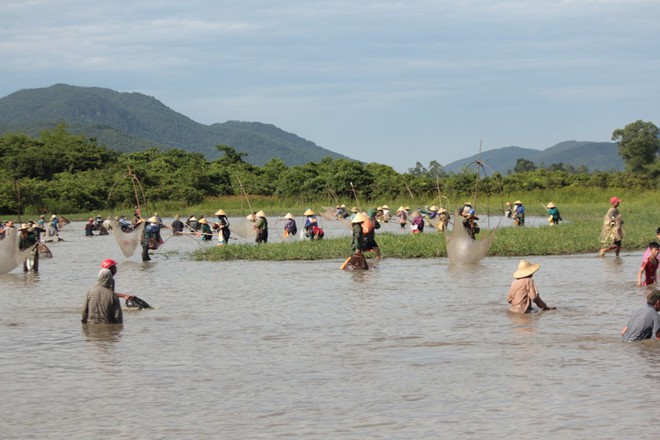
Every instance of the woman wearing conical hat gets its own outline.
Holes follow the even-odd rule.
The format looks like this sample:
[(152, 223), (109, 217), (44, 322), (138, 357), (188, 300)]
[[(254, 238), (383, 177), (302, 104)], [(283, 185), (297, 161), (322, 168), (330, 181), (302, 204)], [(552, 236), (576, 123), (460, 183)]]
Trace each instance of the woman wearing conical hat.
[(314, 226), (318, 226), (318, 221), (315, 212), (309, 207), (303, 214), (305, 217), (304, 229), (305, 237), (313, 239), (314, 235), (313, 230)]
[(218, 226), (219, 231), (218, 238), (218, 246), (223, 246), (228, 244), (231, 232), (230, 231), (230, 223), (226, 213), (223, 209), (219, 209), (215, 214), (218, 218), (218, 222), (214, 223)]
[(534, 273), (540, 268), (540, 264), (533, 264), (526, 260), (521, 260), (516, 271), (512, 274), (515, 279), (511, 284), (507, 299), (508, 303), (511, 304), (510, 311), (516, 313), (528, 313), (533, 312), (532, 303), (534, 303), (543, 310), (553, 310), (557, 307), (550, 307), (541, 299), (534, 282), (532, 278)]
[(549, 215), (549, 218), (548, 218), (550, 225), (558, 225), (559, 223), (562, 219), (557, 207), (556, 206), (553, 202), (550, 202), (546, 207), (547, 210)]
[(284, 225), (284, 237), (293, 236), (297, 235), (297, 225), (295, 219), (295, 218), (290, 212), (286, 214), (284, 218), (286, 219)]
[(353, 253), (342, 265), (341, 268), (345, 270), (368, 270), (368, 266), (363, 253), (365, 243), (363, 229), (362, 227), (364, 222), (368, 219), (366, 215), (358, 211), (351, 221), (352, 225), (352, 241), (351, 245)]
[(212, 230), (206, 218), (202, 217), (199, 221), (201, 241), (211, 241), (212, 239)]
[(408, 215), (404, 207), (400, 206), (397, 210), (396, 215), (397, 218), (398, 216), (398, 222), (401, 228), (405, 228), (408, 219)]
[(255, 214), (256, 222), (255, 220), (254, 228), (256, 233), (256, 237), (255, 242), (259, 244), (262, 243), (267, 243), (268, 237), (268, 224), (265, 213), (262, 209)]

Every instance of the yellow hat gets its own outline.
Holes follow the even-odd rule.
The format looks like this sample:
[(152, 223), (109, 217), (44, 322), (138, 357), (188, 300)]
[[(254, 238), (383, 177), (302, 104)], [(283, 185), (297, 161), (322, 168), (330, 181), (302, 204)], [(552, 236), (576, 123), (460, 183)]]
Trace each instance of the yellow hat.
[(158, 223), (158, 220), (156, 216), (153, 216), (148, 219), (148, 221), (151, 223)]
[(265, 211), (261, 210), (256, 213), (257, 218), (258, 217), (266, 217)]
[(518, 268), (513, 274), (513, 278), (524, 278), (536, 272), (540, 268), (540, 264), (533, 264), (525, 260), (521, 260), (518, 266)]
[(549, 202), (551, 203), (548, 203), (547, 207), (550, 208), (555, 208), (556, 206), (553, 202)]
[(208, 224), (208, 222), (205, 218), (201, 218), (198, 222), (198, 223), (203, 224)]
[(351, 223), (361, 223), (368, 219), (367, 218), (363, 213), (360, 213), (358, 212), (351, 221)]
[(523, 203), (519, 200), (517, 200), (513, 203), (516, 205), (520, 205)]
[(385, 209), (389, 209), (389, 206), (387, 205), (382, 205), (382, 208)]
[(308, 216), (315, 215), (315, 213), (312, 209), (308, 208), (304, 213), (303, 215)]
[(287, 213), (284, 217), (284, 218), (289, 219), (294, 219), (294, 217), (291, 213)]
[(226, 216), (226, 214), (224, 210), (222, 209), (220, 209), (214, 214), (218, 216), (222, 215)]
[(350, 211), (353, 213), (358, 213), (358, 211), (357, 207), (352, 207)]
[(430, 207), (430, 211), (438, 211), (438, 207), (435, 205), (434, 205)]

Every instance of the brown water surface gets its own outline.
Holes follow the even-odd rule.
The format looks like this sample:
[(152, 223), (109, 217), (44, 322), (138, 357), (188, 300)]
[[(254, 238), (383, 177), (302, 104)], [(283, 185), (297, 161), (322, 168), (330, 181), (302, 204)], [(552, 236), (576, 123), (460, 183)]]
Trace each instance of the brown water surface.
[[(366, 272), (340, 272), (340, 260), (305, 262), (192, 262), (185, 254), (201, 244), (190, 237), (172, 237), (150, 262), (142, 263), (137, 255), (125, 260), (112, 236), (85, 238), (79, 223), (63, 230), (63, 242), (49, 244), (55, 258), (42, 261), (40, 274), (23, 274), (19, 268), (0, 277), (0, 436), (4, 439), (43, 438), (226, 438), (383, 439), (656, 438), (658, 417), (654, 409), (658, 400), (660, 344), (654, 341), (629, 344), (620, 342), (619, 332), (633, 310), (643, 305), (643, 292), (634, 285), (642, 252), (598, 258), (592, 255), (529, 258), (543, 266), (534, 278), (544, 300), (559, 310), (522, 316), (507, 312), (506, 295), (519, 259), (488, 257), (478, 266), (453, 266), (445, 259), (399, 260), (385, 258)], [(119, 261), (116, 290), (136, 294), (154, 306), (154, 310), (125, 311), (123, 327), (81, 326), (79, 309), (86, 291), (95, 281), (100, 261), (109, 256)]]

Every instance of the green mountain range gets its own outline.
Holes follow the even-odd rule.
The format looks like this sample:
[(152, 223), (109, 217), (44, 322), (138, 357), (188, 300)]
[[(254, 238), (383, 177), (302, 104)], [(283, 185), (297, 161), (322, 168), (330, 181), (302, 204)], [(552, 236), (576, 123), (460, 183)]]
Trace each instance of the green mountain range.
[(208, 159), (214, 159), (224, 154), (216, 149), (216, 145), (227, 145), (248, 154), (245, 160), (250, 163), (261, 166), (274, 157), (282, 159), (289, 166), (318, 162), (325, 157), (340, 158), (344, 156), (318, 146), (312, 142), (282, 130), (273, 125), (255, 122), (230, 121), (208, 125), (201, 124), (171, 109), (153, 97), (138, 93), (121, 93), (106, 88), (73, 86), (64, 84), (57, 84), (46, 88), (26, 89), (18, 91), (0, 99), (0, 135), (9, 132), (22, 132), (36, 137), (45, 129), (54, 127), (64, 121), (70, 132), (97, 139), (98, 144), (122, 152), (133, 152), (155, 147), (163, 149), (176, 148), (191, 152), (201, 153)]
[(506, 174), (514, 169), (519, 158), (531, 161), (538, 167), (547, 167), (554, 164), (570, 165), (576, 169), (584, 165), (590, 172), (599, 171), (621, 171), (625, 170), (625, 165), (618, 153), (617, 143), (609, 142), (566, 141), (543, 150), (539, 150), (512, 146), (490, 150), (456, 161), (444, 166), (444, 171), (459, 173), (468, 165), (479, 159), (484, 162), (488, 170)]
[[(44, 130), (65, 122), (70, 132), (97, 139), (98, 144), (124, 153), (144, 150), (154, 146), (162, 149), (175, 148), (203, 154), (206, 158), (212, 160), (224, 154), (215, 149), (217, 145), (226, 145), (249, 155), (244, 160), (260, 167), (273, 158), (280, 158), (289, 166), (318, 162), (325, 157), (344, 158), (346, 157), (321, 147), (292, 133), (286, 132), (273, 125), (257, 122), (230, 121), (208, 125), (201, 124), (169, 108), (155, 98), (139, 93), (123, 93), (100, 87), (80, 87), (57, 83), (51, 87), (21, 90), (0, 99), (0, 135), (9, 132), (22, 132), (36, 137)], [(591, 171), (623, 170), (624, 166), (615, 143), (566, 141), (544, 150), (510, 146), (482, 152), (480, 159), (492, 170), (504, 173), (513, 170), (519, 158), (530, 160), (538, 167), (561, 163), (575, 167), (585, 166)], [(445, 171), (460, 173), (465, 166), (478, 159), (478, 154), (444, 165)]]

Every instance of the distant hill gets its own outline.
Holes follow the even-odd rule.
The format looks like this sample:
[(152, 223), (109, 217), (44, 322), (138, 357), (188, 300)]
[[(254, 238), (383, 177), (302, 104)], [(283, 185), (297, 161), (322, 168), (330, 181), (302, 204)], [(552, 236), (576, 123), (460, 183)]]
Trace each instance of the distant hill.
[[(544, 150), (540, 150), (511, 146), (481, 152), (481, 160), (487, 165), (489, 170), (498, 171), (504, 175), (513, 170), (519, 158), (531, 161), (538, 167), (546, 167), (552, 164), (572, 165), (576, 169), (584, 164), (590, 172), (597, 171), (609, 171), (613, 170), (622, 171), (626, 168), (618, 152), (617, 144), (609, 142), (591, 142), (567, 141), (555, 145)], [(478, 159), (476, 154), (467, 158), (456, 161), (444, 166), (444, 171), (461, 173), (465, 166)]]
[(246, 162), (261, 166), (272, 158), (280, 158), (289, 166), (321, 161), (324, 157), (341, 158), (346, 157), (316, 145), (310, 141), (284, 131), (273, 125), (256, 122), (231, 121), (209, 125), (201, 124), (171, 109), (153, 97), (138, 93), (121, 93), (109, 89), (94, 87), (80, 87), (62, 84), (58, 84), (45, 88), (20, 90), (0, 99), (0, 135), (9, 132), (23, 132), (36, 137), (45, 129), (55, 127), (58, 123), (65, 122), (71, 132), (97, 139), (98, 144), (123, 152), (141, 151), (154, 146), (164, 149), (176, 148), (191, 152), (201, 153), (210, 160), (223, 155), (215, 147), (219, 145), (227, 145), (247, 154)]

